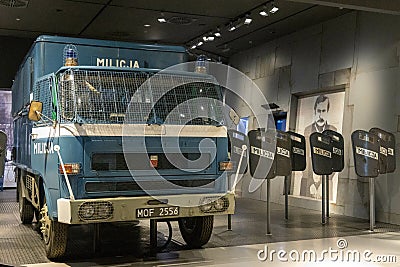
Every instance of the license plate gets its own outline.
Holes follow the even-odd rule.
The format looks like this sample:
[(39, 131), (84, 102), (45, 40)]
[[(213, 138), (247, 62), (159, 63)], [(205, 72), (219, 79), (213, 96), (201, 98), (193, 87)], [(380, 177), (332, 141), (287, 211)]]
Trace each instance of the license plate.
[(178, 207), (173, 206), (171, 207), (164, 207), (144, 208), (140, 208), (136, 209), (136, 217), (139, 218), (144, 218), (163, 217), (171, 217), (178, 216), (180, 211)]

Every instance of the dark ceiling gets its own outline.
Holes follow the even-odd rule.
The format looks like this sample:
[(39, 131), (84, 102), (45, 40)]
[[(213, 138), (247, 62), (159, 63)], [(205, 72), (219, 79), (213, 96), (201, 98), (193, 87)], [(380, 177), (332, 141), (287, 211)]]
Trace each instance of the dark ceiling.
[[(227, 61), (231, 55), (304, 28), (341, 15), (354, 9), (394, 14), (398, 14), (400, 9), (399, 4), (393, 4), (392, 0), (371, 1), (355, 0), (329, 0), (325, 1), (309, 0), (274, 0), (274, 5), (279, 7), (279, 11), (266, 17), (259, 16), (259, 11), (265, 7), (270, 8), (273, 1), (259, 0), (204, 0), (200, 1), (168, 0), (32, 0), (0, 0), (0, 69), (3, 74), (0, 79), (0, 87), (10, 87), (11, 81), (22, 58), (33, 41), (38, 35), (45, 34), (151, 43), (184, 45), (194, 54), (204, 53), (216, 59)], [(211, 41), (206, 42), (201, 46), (194, 49), (189, 49), (195, 44), (202, 40), (203, 36), (215, 33), (218, 27), (222, 36)], [(232, 32), (227, 31), (230, 22), (242, 21), (246, 15), (253, 19), (250, 25), (244, 25)], [(162, 16), (168, 21), (162, 24), (156, 20)]]

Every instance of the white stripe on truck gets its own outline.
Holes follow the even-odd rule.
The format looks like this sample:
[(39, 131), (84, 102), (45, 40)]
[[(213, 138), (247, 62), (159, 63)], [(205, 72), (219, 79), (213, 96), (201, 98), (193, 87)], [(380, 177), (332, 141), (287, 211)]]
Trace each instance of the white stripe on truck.
[(199, 137), (227, 137), (227, 130), (225, 126), (215, 127), (217, 126), (203, 125), (158, 125), (136, 124), (127, 125), (121, 124), (58, 124), (55, 130), (50, 126), (37, 127), (32, 129), (32, 133), (37, 138), (59, 137), (68, 136), (148, 136), (162, 136)]

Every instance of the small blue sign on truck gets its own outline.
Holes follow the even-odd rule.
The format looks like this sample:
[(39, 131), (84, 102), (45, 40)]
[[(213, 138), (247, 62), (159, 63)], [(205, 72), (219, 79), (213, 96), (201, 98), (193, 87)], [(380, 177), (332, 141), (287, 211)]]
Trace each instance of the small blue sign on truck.
[(24, 60), (16, 76), (13, 86), (14, 145), (12, 156), (14, 161), (21, 222), (30, 224), (34, 217), (38, 220), (45, 244), (48, 258), (58, 258), (65, 254), (69, 225), (131, 221), (150, 219), (178, 220), (182, 236), (190, 247), (199, 247), (207, 243), (211, 235), (214, 215), (234, 214), (234, 195), (229, 192), (226, 172), (229, 168), (227, 128), (222, 125), (221, 89), (214, 81), (213, 77), (206, 74), (181, 71), (159, 71), (170, 66), (185, 62), (186, 56), (184, 47), (140, 44), (62, 37), (40, 36), (34, 43)]

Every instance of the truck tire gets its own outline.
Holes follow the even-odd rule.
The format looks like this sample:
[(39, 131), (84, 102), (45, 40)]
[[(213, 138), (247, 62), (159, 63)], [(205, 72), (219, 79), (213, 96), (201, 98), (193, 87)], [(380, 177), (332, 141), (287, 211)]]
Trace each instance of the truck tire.
[(42, 236), (45, 244), (46, 255), (48, 259), (54, 259), (61, 258), (65, 254), (67, 242), (68, 230), (68, 225), (60, 223), (51, 219), (48, 215), (48, 211), (47, 204), (44, 204), (41, 210), (41, 220), (40, 218)]
[(188, 217), (179, 219), (178, 221), (181, 234), (188, 247), (193, 248), (200, 248), (208, 242), (210, 238), (212, 233), (214, 217), (212, 216), (203, 216), (201, 217)]
[(34, 208), (32, 204), (25, 198), (22, 195), (22, 188), (20, 188), (18, 189), (19, 209), (20, 217), (22, 224), (31, 224), (33, 220), (34, 214)]

